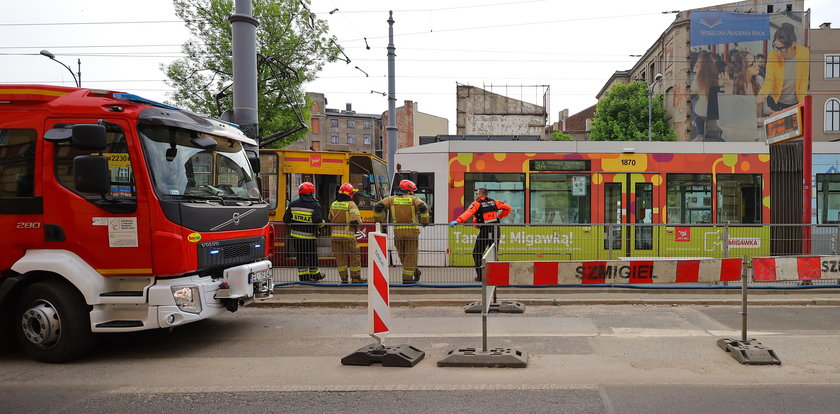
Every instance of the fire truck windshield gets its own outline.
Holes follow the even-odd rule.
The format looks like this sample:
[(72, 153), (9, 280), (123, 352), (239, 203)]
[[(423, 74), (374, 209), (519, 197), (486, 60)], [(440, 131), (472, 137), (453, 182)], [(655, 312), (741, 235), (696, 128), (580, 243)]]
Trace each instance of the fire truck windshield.
[(141, 125), (139, 128), (144, 154), (147, 160), (157, 195), (163, 199), (180, 197), (213, 199), (260, 200), (260, 195), (255, 175), (252, 171), (242, 144), (235, 140), (184, 129), (158, 125)]

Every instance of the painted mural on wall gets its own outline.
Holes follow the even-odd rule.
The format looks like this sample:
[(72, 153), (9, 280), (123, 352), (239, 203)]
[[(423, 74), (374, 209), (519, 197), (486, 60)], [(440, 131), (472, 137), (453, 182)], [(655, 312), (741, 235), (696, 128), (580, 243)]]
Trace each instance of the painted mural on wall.
[(764, 139), (762, 124), (766, 116), (801, 102), (808, 93), (810, 64), (807, 31), (809, 20), (809, 12), (790, 12), (770, 14), (709, 11), (693, 11), (690, 17), (691, 71), (692, 141), (760, 141)]

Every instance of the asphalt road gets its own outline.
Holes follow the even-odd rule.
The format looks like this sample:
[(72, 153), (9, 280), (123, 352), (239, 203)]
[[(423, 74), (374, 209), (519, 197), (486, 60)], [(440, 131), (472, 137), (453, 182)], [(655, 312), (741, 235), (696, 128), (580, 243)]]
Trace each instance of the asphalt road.
[(73, 363), (54, 365), (31, 362), (19, 350), (5, 350), (0, 358), (0, 411), (13, 413), (218, 412), (468, 412), (698, 413), (721, 412), (836, 412), (840, 402), (840, 331), (840, 307), (817, 306), (753, 307), (750, 311), (750, 335), (779, 354), (782, 366), (743, 366), (715, 345), (719, 337), (741, 337), (739, 307), (691, 305), (677, 306), (592, 305), (529, 307), (522, 315), (492, 315), (488, 317), (489, 346), (517, 348), (530, 356), (525, 369), (437, 367), (436, 362), (453, 349), (481, 346), (481, 316), (464, 314), (461, 307), (394, 308), (388, 345), (406, 344), (424, 350), (427, 356), (413, 368), (340, 365), (340, 358), (372, 342), (366, 334), (365, 308), (254, 308), (173, 330), (105, 336), (91, 356)]

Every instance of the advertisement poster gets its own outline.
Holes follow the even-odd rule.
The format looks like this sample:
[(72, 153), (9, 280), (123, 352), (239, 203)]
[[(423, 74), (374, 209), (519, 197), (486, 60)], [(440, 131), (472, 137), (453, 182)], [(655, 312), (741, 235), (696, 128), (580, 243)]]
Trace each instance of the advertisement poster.
[(769, 14), (710, 11), (693, 11), (690, 17), (690, 67), (692, 134), (692, 141), (734, 141), (751, 142), (764, 140), (763, 121), (768, 115), (802, 102), (809, 89), (810, 54), (807, 35), (810, 15), (806, 12), (790, 12)]

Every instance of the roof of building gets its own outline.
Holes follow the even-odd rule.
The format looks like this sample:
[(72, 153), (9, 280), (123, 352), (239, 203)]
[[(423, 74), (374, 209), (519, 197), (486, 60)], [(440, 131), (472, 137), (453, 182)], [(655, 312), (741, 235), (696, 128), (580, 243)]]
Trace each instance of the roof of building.
[(586, 123), (587, 119), (593, 119), (595, 114), (596, 106), (598, 105), (593, 105), (581, 111), (566, 118), (564, 132), (573, 131), (586, 131)]

